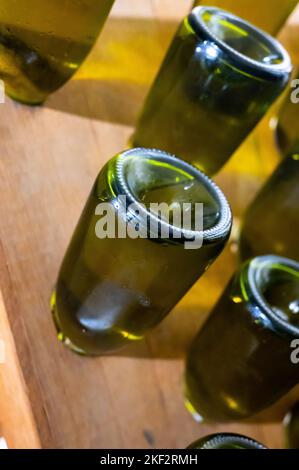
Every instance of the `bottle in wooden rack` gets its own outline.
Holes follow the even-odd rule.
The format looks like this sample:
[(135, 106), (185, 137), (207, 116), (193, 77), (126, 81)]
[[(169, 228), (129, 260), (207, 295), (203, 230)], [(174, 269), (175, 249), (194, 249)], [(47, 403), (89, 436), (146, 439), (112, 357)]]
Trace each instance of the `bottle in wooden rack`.
[[(230, 235), (232, 219), (230, 208), (222, 192), (208, 177), (187, 163), (166, 153), (155, 150), (134, 149), (116, 156), (103, 168), (93, 188), (62, 264), (52, 302), (52, 307), (59, 339), (76, 352), (89, 355), (103, 354), (117, 349), (132, 341), (142, 339), (146, 331), (158, 324), (203, 274), (222, 251)], [(199, 218), (201, 223), (197, 225), (197, 203), (203, 204), (203, 210)], [(172, 214), (174, 210), (181, 211), (178, 218)], [(180, 224), (186, 217), (191, 224)], [(163, 214), (165, 205), (171, 212)]]

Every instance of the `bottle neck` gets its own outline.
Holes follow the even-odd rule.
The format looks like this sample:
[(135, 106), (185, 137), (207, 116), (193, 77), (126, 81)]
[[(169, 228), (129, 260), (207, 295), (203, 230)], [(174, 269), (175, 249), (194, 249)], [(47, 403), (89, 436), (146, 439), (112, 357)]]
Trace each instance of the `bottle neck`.
[(194, 31), (200, 38), (204, 38), (208, 41), (214, 44), (225, 57), (226, 62), (231, 63), (233, 67), (258, 79), (273, 81), (280, 80), (284, 76), (286, 84), (292, 69), (291, 60), (285, 48), (274, 38), (243, 19), (224, 10), (218, 8), (201, 6), (193, 9), (188, 18), (188, 22)]

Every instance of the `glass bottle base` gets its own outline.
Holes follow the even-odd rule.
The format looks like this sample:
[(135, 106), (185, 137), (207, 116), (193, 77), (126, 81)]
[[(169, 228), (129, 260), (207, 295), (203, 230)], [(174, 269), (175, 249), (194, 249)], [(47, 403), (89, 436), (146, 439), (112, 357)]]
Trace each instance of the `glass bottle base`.
[(29, 99), (19, 96), (16, 94), (11, 90), (7, 90), (7, 87), (6, 89), (6, 93), (9, 98), (16, 102), (20, 104), (29, 106), (34, 107), (42, 106), (45, 102), (47, 98), (47, 96), (45, 96), (35, 99)]
[(56, 290), (54, 290), (52, 294), (50, 303), (53, 320), (57, 331), (57, 336), (58, 340), (62, 343), (69, 349), (77, 354), (82, 356), (86, 356), (86, 353), (75, 345), (73, 343), (63, 332), (61, 326), (58, 313), (56, 301)]

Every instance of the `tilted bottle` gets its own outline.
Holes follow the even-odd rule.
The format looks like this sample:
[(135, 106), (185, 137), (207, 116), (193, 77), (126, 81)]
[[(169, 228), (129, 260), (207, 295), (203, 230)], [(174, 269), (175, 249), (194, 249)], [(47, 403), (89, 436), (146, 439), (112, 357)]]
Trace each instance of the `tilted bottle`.
[[(108, 162), (99, 174), (76, 229), (62, 264), (52, 301), (52, 309), (58, 332), (58, 338), (76, 352), (89, 355), (108, 353), (135, 340), (140, 340), (148, 330), (159, 323), (203, 274), (222, 251), (230, 235), (232, 219), (229, 206), (221, 190), (205, 175), (187, 163), (166, 153), (155, 150), (135, 149), (119, 154)], [(179, 212), (179, 217), (162, 212), (165, 206)], [(197, 225), (196, 206), (199, 202), (202, 211)], [(182, 220), (189, 218), (188, 224), (181, 224)]]
[(138, 147), (157, 148), (178, 155), (211, 176), (220, 170), (259, 122), (287, 85), (292, 68), (288, 54), (278, 41), (247, 22), (225, 11), (210, 7), (196, 7), (183, 21), (171, 45), (159, 72), (146, 100), (134, 133), (131, 140), (131, 146)]
[(299, 263), (292, 260), (270, 255), (255, 258), (243, 266), (232, 279), (204, 325), (190, 347), (186, 368), (186, 407), (198, 421), (232, 421), (248, 418), (269, 407), (299, 383), (299, 363), (297, 358), (299, 331)]

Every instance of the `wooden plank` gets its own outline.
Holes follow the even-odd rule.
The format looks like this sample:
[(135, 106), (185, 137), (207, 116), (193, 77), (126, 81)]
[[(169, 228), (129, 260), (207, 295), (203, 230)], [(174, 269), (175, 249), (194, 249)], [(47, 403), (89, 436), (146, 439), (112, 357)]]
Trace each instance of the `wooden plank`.
[[(27, 393), (27, 389), (16, 352), (15, 346), (1, 292), (0, 293), (0, 392), (0, 437), (5, 435), (7, 440), (12, 443), (16, 448), (39, 448), (40, 444), (36, 424), (33, 417), (31, 406)], [(6, 274), (7, 284), (9, 283), (9, 274), (7, 270)], [(1, 258), (1, 263), (5, 266), (3, 258)], [(9, 301), (13, 303), (13, 294)]]
[[(80, 358), (64, 348), (57, 340), (49, 308), (49, 300), (62, 257), (96, 174), (108, 159), (126, 146), (143, 99), (154, 76), (181, 15), (188, 10), (190, 2), (174, 1), (118, 0), (97, 46), (74, 80), (50, 98), (43, 108), (31, 109), (8, 100), (0, 108), (0, 128), (1, 228), (0, 286), (3, 297), (0, 309), (0, 336), (6, 343), (7, 364), (0, 366), (0, 422), (9, 447), (79, 448), (124, 448), (133, 447), (182, 448), (199, 437), (211, 432), (232, 430), (252, 436), (272, 447), (279, 447), (282, 443), (280, 420), (286, 407), (286, 402), (257, 422), (212, 426), (196, 424), (185, 410), (183, 399), (183, 359), (194, 332), (203, 322), (235, 268), (236, 262), (233, 243), (207, 274), (192, 290), (165, 321), (140, 344), (133, 345), (116, 356), (93, 359)], [(272, 135), (266, 119), (258, 132), (250, 138), (217, 179), (231, 200), (235, 213), (239, 216), (278, 160)], [(289, 404), (298, 393), (287, 399)]]

